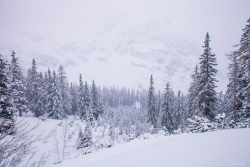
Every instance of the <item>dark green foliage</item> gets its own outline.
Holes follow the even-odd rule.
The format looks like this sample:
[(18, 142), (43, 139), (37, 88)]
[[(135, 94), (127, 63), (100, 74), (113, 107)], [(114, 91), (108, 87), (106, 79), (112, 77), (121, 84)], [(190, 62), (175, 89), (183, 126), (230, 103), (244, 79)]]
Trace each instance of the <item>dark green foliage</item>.
[(153, 81), (153, 77), (151, 74), (150, 80), (150, 84), (148, 93), (147, 106), (149, 120), (151, 124), (155, 127), (157, 127), (156, 112), (155, 101), (156, 103), (155, 98), (155, 92), (153, 84), (154, 84)]
[(192, 81), (188, 90), (188, 116), (191, 117), (195, 114), (198, 114), (194, 112), (197, 112), (198, 102), (199, 85), (198, 81), (199, 77), (198, 70), (198, 66), (196, 66), (194, 72), (195, 73), (191, 75)]
[(26, 88), (27, 93), (26, 93), (29, 105), (28, 106), (30, 111), (34, 113), (35, 117), (38, 117), (43, 115), (44, 114), (44, 110), (42, 106), (43, 100), (42, 96), (44, 89), (41, 85), (42, 85), (41, 83), (42, 81), (40, 76), (39, 78), (39, 72), (38, 74), (37, 69), (35, 59), (32, 60), (32, 65), (31, 69), (28, 70), (27, 83), (27, 90)]
[(1, 54), (0, 57), (0, 136), (4, 133), (8, 133), (13, 127), (14, 126), (13, 111), (14, 110), (13, 107), (12, 93), (10, 87), (9, 89), (10, 83), (10, 81), (7, 75), (6, 71), (7, 65), (1, 57)]
[(19, 68), (18, 60), (15, 56), (15, 52), (13, 50), (11, 55), (12, 57), (12, 58), (9, 70), (10, 82), (11, 83), (12, 97), (14, 101), (14, 105), (15, 111), (19, 113), (19, 117), (20, 115), (21, 117), (23, 112), (27, 112), (27, 108), (28, 102), (26, 98), (25, 92), (26, 88), (23, 81), (23, 77), (22, 74), (20, 66)]
[(217, 99), (217, 93), (215, 90), (216, 87), (215, 82), (217, 82), (216, 78), (215, 78), (217, 71), (214, 67), (217, 65), (216, 62), (215, 54), (212, 54), (210, 46), (210, 37), (208, 33), (207, 32), (206, 36), (203, 48), (204, 48), (204, 51), (200, 59), (200, 68), (198, 82), (199, 89), (198, 100), (199, 114), (206, 116), (208, 119), (213, 120), (214, 118), (214, 114), (215, 106)]
[(80, 118), (80, 119), (84, 119), (84, 118), (86, 115), (85, 107), (84, 96), (84, 90), (82, 78), (81, 74), (80, 73), (79, 80), (79, 85), (78, 98), (79, 96), (78, 101), (78, 114)]
[(174, 123), (172, 117), (172, 116), (174, 112), (174, 97), (173, 92), (170, 87), (170, 85), (171, 84), (167, 83), (164, 94), (162, 106), (161, 105), (162, 118), (161, 123), (163, 128), (165, 126), (170, 134), (171, 133), (172, 133), (174, 129)]

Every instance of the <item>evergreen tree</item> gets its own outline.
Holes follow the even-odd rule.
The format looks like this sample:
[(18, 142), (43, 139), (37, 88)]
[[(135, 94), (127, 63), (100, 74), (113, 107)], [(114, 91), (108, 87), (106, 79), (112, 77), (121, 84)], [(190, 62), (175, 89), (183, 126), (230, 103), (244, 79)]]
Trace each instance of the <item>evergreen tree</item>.
[[(228, 59), (232, 62), (231, 63), (230, 62), (228, 67), (229, 71), (229, 84), (227, 85), (227, 89), (228, 88), (226, 93), (227, 101), (227, 116), (231, 115), (229, 119), (231, 119), (231, 117), (235, 117), (234, 118), (235, 123), (237, 121), (237, 117), (239, 117), (240, 109), (242, 105), (242, 102), (238, 95), (241, 90), (241, 88), (239, 80), (239, 72), (240, 68), (239, 65), (239, 61), (237, 57), (237, 52), (232, 52), (231, 54), (227, 54)], [(233, 113), (230, 112), (233, 111)]]
[(70, 91), (71, 97), (71, 114), (75, 115), (77, 112), (77, 106), (78, 108), (77, 103), (77, 98), (76, 87), (71, 83)]
[(246, 26), (243, 30), (243, 34), (241, 37), (240, 43), (237, 45), (239, 48), (236, 53), (237, 53), (237, 57), (239, 58), (240, 67), (239, 76), (240, 89), (241, 88), (238, 94), (242, 101), (242, 108), (245, 116), (250, 117), (250, 39), (250, 18), (249, 18)]
[(91, 106), (93, 114), (96, 120), (97, 120), (100, 113), (99, 112), (99, 108), (98, 95), (97, 88), (96, 88), (94, 80), (93, 81), (91, 89)]
[(182, 111), (180, 121), (179, 127), (181, 130), (181, 132), (185, 132), (187, 127), (189, 123), (187, 120), (188, 116), (188, 108), (185, 106), (189, 106), (187, 104), (187, 99), (182, 93), (181, 100), (182, 108), (181, 106), (182, 110), (181, 108)]
[(174, 114), (175, 120), (174, 125), (175, 129), (178, 129), (181, 119), (182, 111), (183, 113), (182, 109), (183, 101), (182, 103), (181, 91), (179, 90), (176, 98), (175, 105), (175, 109)]
[(92, 134), (92, 130), (90, 124), (91, 124), (91, 120), (90, 111), (89, 112), (90, 108), (90, 106), (86, 111), (86, 116), (87, 114), (86, 119), (86, 126), (84, 131), (83, 140), (83, 148), (91, 148), (92, 144), (92, 138), (93, 138)]
[(83, 148), (84, 148), (84, 135), (80, 126), (78, 136), (76, 143), (77, 150)]
[(42, 99), (41, 98), (41, 91), (39, 81), (39, 73), (38, 75), (35, 59), (33, 59), (32, 62), (32, 66), (30, 70), (28, 70), (27, 83), (27, 97), (30, 111), (34, 113), (35, 117), (38, 117), (44, 114), (43, 110), (42, 109), (38, 104), (40, 104)]
[(82, 78), (81, 74), (80, 73), (79, 80), (79, 90), (78, 94), (79, 92), (78, 97), (79, 97), (78, 100), (79, 98), (78, 105), (78, 112), (80, 119), (84, 119), (84, 118), (86, 115), (85, 107), (84, 98), (84, 90)]
[(160, 112), (162, 101), (161, 96), (161, 92), (159, 91), (155, 99), (156, 99), (156, 105), (155, 103), (156, 107), (156, 114), (158, 117)]
[(162, 121), (161, 125), (166, 127), (169, 133), (172, 133), (174, 129), (174, 123), (173, 125), (172, 115), (171, 115), (174, 111), (173, 96), (171, 95), (172, 91), (170, 87), (170, 85), (171, 84), (167, 83), (164, 94), (164, 97), (161, 109), (162, 115)]
[(216, 111), (216, 115), (220, 114), (225, 113), (225, 104), (223, 92), (221, 91), (218, 95), (217, 99), (217, 103), (216, 106), (217, 104)]
[(10, 80), (12, 93), (12, 97), (14, 101), (14, 105), (15, 109), (19, 114), (21, 117), (23, 112), (27, 112), (27, 108), (28, 102), (25, 95), (25, 90), (26, 88), (23, 82), (23, 77), (21, 72), (21, 68), (19, 67), (18, 60), (15, 56), (15, 52), (13, 50), (11, 55), (12, 57), (12, 58), (9, 70)]
[(69, 102), (70, 100), (70, 95), (68, 82), (66, 73), (62, 65), (60, 65), (58, 71), (58, 76), (57, 74), (58, 79), (59, 89), (61, 93), (62, 97), (62, 102), (63, 108), (66, 114), (69, 115), (70, 113), (70, 109), (71, 107)]
[(199, 110), (199, 114), (206, 116), (208, 119), (212, 120), (214, 119), (214, 115), (213, 111), (215, 110), (215, 106), (217, 99), (217, 94), (215, 90), (215, 82), (218, 81), (214, 78), (217, 72), (217, 70), (213, 67), (217, 65), (216, 62), (215, 54), (212, 54), (209, 42), (210, 42), (210, 37), (208, 33), (207, 32), (206, 36), (203, 48), (204, 48), (204, 52), (201, 56), (200, 61), (200, 69), (198, 85), (199, 84), (198, 104)]
[(188, 117), (193, 117), (191, 116), (198, 114), (194, 112), (197, 112), (198, 102), (199, 85), (198, 81), (199, 77), (198, 70), (198, 66), (196, 66), (194, 72), (195, 73), (191, 75), (192, 81), (188, 90)]
[(1, 54), (0, 56), (0, 136), (5, 133), (6, 133), (10, 132), (14, 125), (13, 112), (14, 108), (13, 107), (13, 101), (10, 87), (10, 80), (7, 75), (7, 65), (1, 57)]
[(153, 77), (151, 74), (150, 80), (150, 84), (148, 94), (147, 104), (148, 114), (149, 120), (151, 124), (155, 127), (157, 126), (156, 115), (155, 100), (155, 92), (153, 84)]
[(40, 72), (38, 75), (37, 81), (38, 85), (38, 91), (39, 99), (37, 103), (37, 109), (38, 107), (40, 111), (40, 115), (41, 115), (48, 116), (43, 114), (46, 114), (46, 110), (47, 98), (46, 100), (47, 96), (47, 93), (45, 83), (46, 85), (46, 78), (43, 78), (43, 74)]
[(88, 112), (89, 116), (88, 114), (90, 120), (88, 121), (92, 122), (93, 120), (93, 114), (91, 109), (90, 109), (91, 107), (91, 103), (89, 91), (88, 87), (87, 82), (85, 82), (84, 89), (84, 111), (86, 114), (88, 109), (89, 114)]
[(115, 139), (115, 131), (114, 122), (114, 118), (113, 111), (111, 111), (109, 115), (109, 118), (110, 122), (109, 120), (110, 128), (109, 126), (108, 136), (110, 136), (110, 141), (112, 145)]
[(60, 92), (58, 83), (57, 78), (55, 71), (53, 71), (53, 76), (51, 76), (51, 73), (49, 69), (48, 72), (48, 76), (49, 84), (47, 88), (47, 93), (48, 91), (47, 98), (47, 105), (46, 105), (48, 116), (52, 118), (53, 119), (61, 119), (65, 117), (67, 117), (66, 116), (65, 112), (63, 108), (62, 101), (61, 92)]

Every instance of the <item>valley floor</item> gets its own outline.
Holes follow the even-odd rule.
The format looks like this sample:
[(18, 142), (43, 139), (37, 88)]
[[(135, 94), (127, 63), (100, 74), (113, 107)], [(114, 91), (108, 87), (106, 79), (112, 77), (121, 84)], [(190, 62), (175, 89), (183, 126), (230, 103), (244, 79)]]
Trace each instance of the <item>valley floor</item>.
[(164, 167), (168, 166), (175, 167), (218, 167), (241, 166), (250, 166), (250, 129), (234, 129), (230, 130), (223, 130), (212, 132), (193, 134), (185, 134), (177, 135), (152, 137), (149, 139), (137, 139), (128, 143), (118, 144), (111, 148), (103, 149), (93, 153), (85, 155), (81, 155), (76, 158), (62, 162), (61, 164), (53, 165), (53, 167), (106, 167), (159, 167)]

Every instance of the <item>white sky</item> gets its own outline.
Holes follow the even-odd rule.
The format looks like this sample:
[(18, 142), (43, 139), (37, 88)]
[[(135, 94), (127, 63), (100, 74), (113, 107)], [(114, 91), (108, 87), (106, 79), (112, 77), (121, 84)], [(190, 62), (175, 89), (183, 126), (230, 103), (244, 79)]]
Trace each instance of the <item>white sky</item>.
[[(98, 29), (98, 22), (101, 22), (105, 13), (112, 11), (122, 13), (132, 18), (131, 23), (135, 23), (151, 17), (163, 16), (167, 17), (173, 30), (179, 34), (184, 35), (198, 46), (202, 48), (207, 30), (211, 37), (211, 46), (213, 53), (217, 54), (218, 62), (218, 68), (226, 77), (227, 73), (226, 67), (228, 63), (225, 54), (233, 50), (232, 46), (238, 43), (242, 34), (242, 30), (245, 26), (247, 20), (250, 16), (250, 0), (90, 0), (32, 0), (0, 0), (0, 53), (5, 56), (10, 54), (13, 49), (18, 52), (36, 52), (44, 54), (54, 47), (49, 45), (59, 46), (71, 41), (81, 40), (85, 35)], [(31, 62), (32, 56), (30, 55), (21, 54), (20, 60), (25, 58)], [(45, 39), (50, 40), (49, 44), (43, 41)]]

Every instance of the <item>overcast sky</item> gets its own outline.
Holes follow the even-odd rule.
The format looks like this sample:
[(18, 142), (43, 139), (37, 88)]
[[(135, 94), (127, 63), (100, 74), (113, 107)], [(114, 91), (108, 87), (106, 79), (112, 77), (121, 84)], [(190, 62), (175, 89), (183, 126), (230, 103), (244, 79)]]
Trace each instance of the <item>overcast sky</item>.
[[(182, 35), (194, 42), (199, 47), (203, 46), (206, 32), (209, 32), (211, 37), (211, 45), (212, 51), (216, 54), (218, 59), (219, 69), (226, 75), (227, 60), (225, 54), (233, 50), (232, 46), (238, 43), (242, 34), (242, 30), (245, 26), (247, 20), (250, 16), (250, 0), (90, 0), (6, 0), (0, 0), (0, 53), (3, 55), (10, 55), (10, 50), (14, 49), (21, 52), (24, 51), (35, 50), (44, 54), (51, 44), (58, 45), (63, 45), (65, 41), (72, 41), (79, 40), (92, 31), (98, 30), (97, 24), (103, 19), (102, 16), (107, 12), (121, 13), (131, 17), (131, 23), (141, 21), (152, 17), (165, 16), (169, 21), (169, 25), (173, 31)], [(26, 60), (32, 59), (31, 55), (19, 54)], [(42, 41), (45, 39), (50, 39), (50, 44)], [(38, 46), (37, 42), (40, 42)]]

